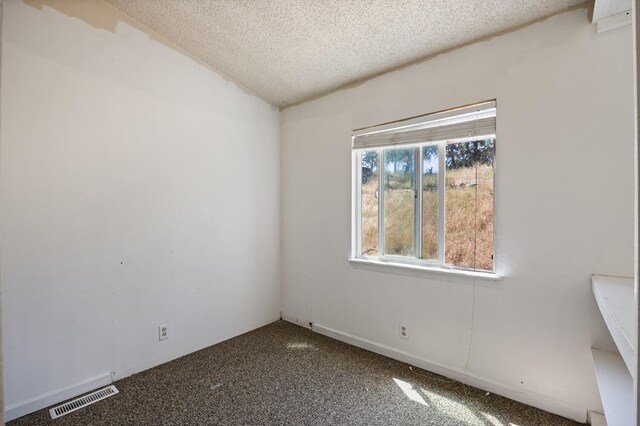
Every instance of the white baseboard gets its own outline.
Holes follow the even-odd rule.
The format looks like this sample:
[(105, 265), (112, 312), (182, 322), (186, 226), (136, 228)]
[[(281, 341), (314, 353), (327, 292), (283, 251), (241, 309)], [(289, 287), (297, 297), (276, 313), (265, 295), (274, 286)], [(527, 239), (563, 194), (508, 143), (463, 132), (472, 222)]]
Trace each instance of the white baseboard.
[(304, 319), (295, 318), (287, 315), (282, 314), (281, 316), (282, 320), (301, 326), (312, 330), (312, 325), (311, 327), (312, 322), (310, 322)]
[(465, 372), (459, 369), (447, 366), (443, 364), (418, 357), (396, 349), (314, 323), (313, 322), (312, 330), (340, 341), (380, 354), (461, 382), (498, 395), (571, 419), (584, 424), (587, 419), (587, 409), (580, 407), (536, 393), (525, 391)]
[(281, 318), (279, 314), (257, 321), (226, 336), (208, 341), (202, 344), (195, 345), (186, 349), (176, 350), (167, 354), (162, 358), (130, 365), (115, 370), (114, 381), (118, 381), (131, 376), (156, 367), (183, 357), (212, 346), (234, 338), (280, 320)]
[(58, 389), (41, 395), (34, 398), (5, 407), (5, 421), (10, 421), (60, 402), (73, 398), (103, 386), (109, 385), (113, 382), (111, 373), (108, 372)]

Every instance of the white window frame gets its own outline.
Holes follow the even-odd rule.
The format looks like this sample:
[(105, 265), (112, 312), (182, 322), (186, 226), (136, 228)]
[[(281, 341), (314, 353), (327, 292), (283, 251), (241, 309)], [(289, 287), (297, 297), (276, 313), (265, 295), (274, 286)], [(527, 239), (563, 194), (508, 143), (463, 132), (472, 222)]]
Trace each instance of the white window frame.
[[(501, 278), (496, 274), (495, 238), (496, 228), (496, 199), (495, 195), (496, 175), (496, 149), (494, 144), (494, 166), (493, 185), (494, 189), (493, 206), (493, 240), (492, 267), (491, 271), (460, 267), (445, 264), (445, 242), (446, 154), (445, 149), (447, 144), (473, 141), (492, 138), (494, 142), (498, 139), (494, 133), (490, 135), (473, 136), (445, 141), (435, 141), (397, 146), (382, 146), (352, 150), (352, 239), (350, 261), (359, 265), (373, 265), (375, 270), (381, 267), (389, 267), (402, 270), (432, 272), (493, 280)], [(384, 255), (384, 191), (383, 184), (384, 162), (383, 153), (385, 149), (406, 149), (416, 149), (416, 157), (414, 175), (415, 179), (414, 188), (417, 193), (414, 204), (415, 211), (414, 218), (414, 257)], [(438, 259), (422, 259), (422, 224), (423, 214), (422, 209), (423, 147), (438, 145)], [(361, 209), (362, 205), (362, 193), (361, 189), (362, 175), (361, 153), (370, 151), (378, 151), (378, 165), (377, 169), (379, 186), (378, 205), (378, 249), (377, 256), (363, 256), (361, 247), (362, 225)], [(457, 109), (386, 124), (372, 128), (376, 131), (419, 125), (425, 118), (434, 116), (455, 117)], [(354, 131), (354, 137), (372, 130), (370, 128)], [(495, 100), (493, 104), (495, 112)]]

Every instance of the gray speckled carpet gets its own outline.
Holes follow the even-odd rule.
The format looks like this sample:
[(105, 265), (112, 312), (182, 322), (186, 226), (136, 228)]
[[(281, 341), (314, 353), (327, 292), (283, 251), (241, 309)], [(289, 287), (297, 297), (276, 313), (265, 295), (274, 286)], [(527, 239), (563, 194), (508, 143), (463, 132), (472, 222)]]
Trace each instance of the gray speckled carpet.
[(467, 386), (466, 394), (461, 384), (425, 371), (411, 370), (408, 365), (340, 342), (286, 322), (280, 321), (116, 382), (119, 394), (52, 421), (46, 409), (8, 423), (12, 426), (27, 425), (321, 425), (331, 424), (352, 425), (447, 425), (518, 426), (573, 425), (577, 423), (496, 395), (484, 396), (485, 392)]

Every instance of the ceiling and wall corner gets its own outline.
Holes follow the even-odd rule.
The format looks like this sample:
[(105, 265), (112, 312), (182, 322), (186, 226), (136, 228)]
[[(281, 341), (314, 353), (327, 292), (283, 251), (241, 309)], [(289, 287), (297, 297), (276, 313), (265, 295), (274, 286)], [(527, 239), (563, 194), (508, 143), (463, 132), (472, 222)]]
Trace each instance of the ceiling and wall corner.
[(235, 1), (226, 0), (213, 2), (201, 0), (187, 2), (179, 0), (106, 0), (121, 11), (170, 40), (275, 106), (286, 107), (452, 48), (513, 28), (585, 3), (581, 0), (483, 0), (468, 1), (432, 0), (406, 0), (399, 4), (396, 0), (375, 0), (368, 2), (351, 2), (339, 0), (306, 1), (276, 0), (265, 2)]

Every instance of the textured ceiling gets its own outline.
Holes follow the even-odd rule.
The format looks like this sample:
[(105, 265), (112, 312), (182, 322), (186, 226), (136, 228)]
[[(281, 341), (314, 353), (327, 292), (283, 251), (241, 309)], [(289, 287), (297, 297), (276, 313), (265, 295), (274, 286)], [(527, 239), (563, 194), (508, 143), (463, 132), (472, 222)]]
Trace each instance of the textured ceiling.
[(584, 2), (584, 0), (188, 0), (106, 0), (118, 9), (186, 50), (275, 106), (284, 107), (442, 51), (555, 13)]

